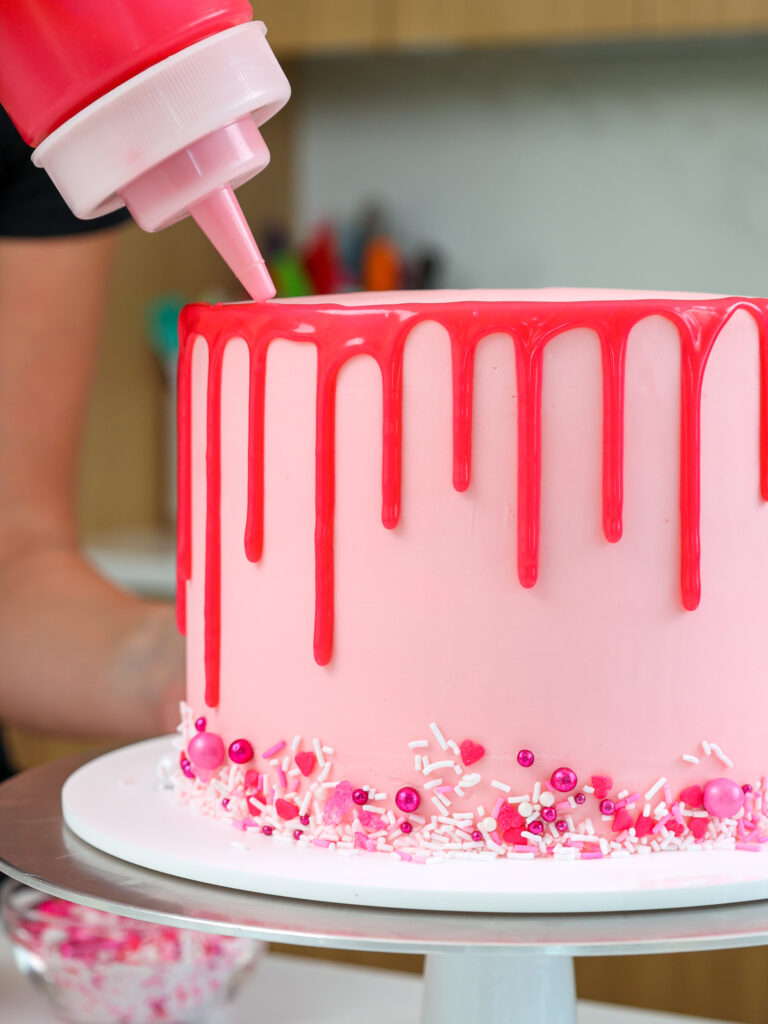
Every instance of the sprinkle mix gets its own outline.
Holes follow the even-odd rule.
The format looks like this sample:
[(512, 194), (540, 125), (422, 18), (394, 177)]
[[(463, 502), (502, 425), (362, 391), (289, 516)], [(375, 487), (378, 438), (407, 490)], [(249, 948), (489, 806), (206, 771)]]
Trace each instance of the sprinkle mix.
[[(316, 738), (280, 739), (259, 754), (244, 737), (226, 744), (183, 704), (180, 736), (183, 744), (175, 777), (182, 800), (205, 815), (230, 823), (239, 832), (255, 831), (274, 840), (333, 849), (348, 855), (375, 851), (418, 864), (437, 859), (531, 859), (545, 857), (586, 860), (685, 849), (731, 849), (758, 852), (768, 840), (768, 777), (742, 784), (722, 774), (734, 765), (718, 745), (702, 739), (699, 752), (681, 754), (682, 761), (696, 768), (698, 781), (676, 794), (662, 775), (642, 793), (619, 789), (610, 776), (596, 773), (581, 781), (569, 765), (556, 766), (547, 778), (534, 777), (535, 751), (519, 750), (516, 763), (532, 775), (524, 793), (517, 792), (510, 781), (486, 778), (482, 772), (486, 749), (474, 739), (448, 740), (435, 722), (407, 746), (414, 759), (413, 775), (391, 793), (379, 792), (363, 779), (334, 779), (334, 750)], [(474, 802), (473, 789), (485, 782), (498, 794), (492, 807)]]

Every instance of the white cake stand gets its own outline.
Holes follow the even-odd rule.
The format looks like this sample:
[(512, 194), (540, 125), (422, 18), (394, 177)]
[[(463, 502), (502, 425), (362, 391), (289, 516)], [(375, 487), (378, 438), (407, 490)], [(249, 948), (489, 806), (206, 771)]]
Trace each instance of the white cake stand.
[(79, 762), (70, 759), (30, 771), (0, 786), (0, 867), (18, 880), (56, 896), (101, 909), (159, 923), (307, 946), (427, 955), (422, 1024), (507, 1024), (576, 1024), (573, 956), (652, 954), (768, 944), (768, 902), (757, 901), (687, 909), (604, 913), (491, 914), (386, 909), (278, 898), (175, 878), (125, 863), (85, 843), (65, 825), (61, 809), (61, 787)]

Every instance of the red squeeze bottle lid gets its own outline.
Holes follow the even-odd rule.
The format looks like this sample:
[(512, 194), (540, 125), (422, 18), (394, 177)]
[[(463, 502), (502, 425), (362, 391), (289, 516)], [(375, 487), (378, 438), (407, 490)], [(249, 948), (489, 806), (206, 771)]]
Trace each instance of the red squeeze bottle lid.
[[(211, 0), (119, 3), (100, 3), (101, 23), (115, 22), (107, 45), (110, 60), (118, 65), (122, 50), (140, 64), (123, 80), (95, 98), (85, 93), (85, 105), (52, 129), (33, 152), (33, 162), (46, 170), (74, 214), (88, 220), (126, 205), (141, 228), (153, 233), (191, 214), (252, 297), (258, 301), (272, 297), (276, 292), (233, 190), (268, 165), (269, 152), (258, 128), (287, 102), (291, 88), (267, 42), (264, 24), (247, 20), (188, 43), (196, 16), (213, 13), (240, 22), (251, 13), (241, 0), (211, 4)], [(136, 32), (139, 21), (163, 16), (165, 29), (174, 28), (180, 47), (143, 68), (136, 50), (137, 32), (119, 35), (119, 26), (128, 19)], [(20, 0), (0, 14), (0, 59), (28, 33), (43, 31), (38, 23), (44, 12), (38, 4), (26, 5)], [(0, 98), (24, 136), (37, 140), (21, 120), (34, 112), (5, 99), (11, 82), (0, 70)], [(80, 32), (76, 48), (104, 46), (104, 26), (87, 34), (81, 10), (74, 30)], [(23, 66), (26, 78), (51, 74), (40, 60), (36, 66)], [(99, 85), (107, 80), (105, 68), (100, 68)], [(21, 96), (17, 87), (11, 101)]]

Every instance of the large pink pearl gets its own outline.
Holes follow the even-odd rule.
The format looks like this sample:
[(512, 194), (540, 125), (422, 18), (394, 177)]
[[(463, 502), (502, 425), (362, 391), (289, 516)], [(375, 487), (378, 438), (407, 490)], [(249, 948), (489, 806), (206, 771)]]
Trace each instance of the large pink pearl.
[(562, 767), (555, 770), (552, 774), (551, 779), (551, 783), (554, 789), (560, 792), (570, 792), (577, 786), (577, 777), (574, 771), (567, 767)]
[(190, 739), (188, 746), (188, 758), (198, 769), (213, 770), (219, 767), (224, 762), (225, 752), (223, 740), (218, 734), (210, 732), (200, 732)]
[(406, 786), (397, 791), (395, 798), (396, 807), (406, 813), (412, 813), (416, 811), (420, 804), (420, 795), (414, 787)]
[(236, 739), (230, 744), (228, 752), (230, 758), (234, 763), (241, 764), (246, 763), (252, 759), (254, 755), (253, 747), (249, 741), (245, 739)]
[(735, 782), (727, 778), (718, 778), (709, 781), (704, 787), (703, 794), (703, 804), (706, 811), (715, 818), (728, 818), (734, 816), (742, 808), (744, 801), (744, 794), (740, 786)]

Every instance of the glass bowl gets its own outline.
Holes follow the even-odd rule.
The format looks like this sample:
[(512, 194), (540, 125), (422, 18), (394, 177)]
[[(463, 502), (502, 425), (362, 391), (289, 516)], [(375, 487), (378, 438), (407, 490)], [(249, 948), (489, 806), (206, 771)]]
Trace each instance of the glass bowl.
[(2, 889), (2, 918), (19, 970), (46, 994), (57, 1017), (69, 1024), (184, 1024), (201, 1021), (212, 1008), (230, 998), (257, 963), (265, 944), (244, 938), (215, 935), (143, 922), (88, 908), (49, 896), (10, 880)]

